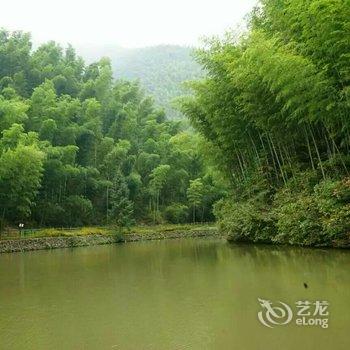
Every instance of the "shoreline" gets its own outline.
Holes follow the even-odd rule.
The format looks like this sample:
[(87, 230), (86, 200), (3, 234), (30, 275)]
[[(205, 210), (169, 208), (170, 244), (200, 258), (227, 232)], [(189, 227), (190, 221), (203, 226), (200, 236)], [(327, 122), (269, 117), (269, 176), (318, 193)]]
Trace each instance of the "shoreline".
[(224, 236), (215, 228), (197, 228), (199, 229), (185, 230), (179, 230), (148, 233), (137, 233), (115, 234), (97, 234), (77, 235), (65, 236), (43, 237), (16, 239), (12, 239), (0, 240), (0, 253), (10, 253), (39, 250), (44, 250), (90, 246), (110, 244), (127, 243), (143, 241), (186, 238), (223, 238)]
[(271, 246), (284, 246), (308, 248), (335, 249), (350, 250), (350, 244), (343, 242), (334, 242), (330, 245), (317, 245), (311, 246), (309, 245), (281, 244), (270, 242), (262, 242), (240, 241), (232, 239), (217, 228), (213, 226), (211, 227), (198, 227), (194, 228), (182, 227), (170, 230), (164, 229), (163, 230), (151, 229), (144, 232), (130, 232), (122, 234), (118, 233), (114, 233), (110, 230), (106, 233), (94, 232), (82, 234), (78, 229), (76, 234), (65, 235), (43, 236), (22, 238), (4, 239), (0, 239), (0, 254), (5, 253), (11, 253), (40, 250), (47, 250), (65, 248), (69, 248), (115, 244), (128, 243), (144, 241), (176, 239), (197, 238), (225, 238), (229, 244), (245, 244), (249, 245), (256, 244), (263, 244)]

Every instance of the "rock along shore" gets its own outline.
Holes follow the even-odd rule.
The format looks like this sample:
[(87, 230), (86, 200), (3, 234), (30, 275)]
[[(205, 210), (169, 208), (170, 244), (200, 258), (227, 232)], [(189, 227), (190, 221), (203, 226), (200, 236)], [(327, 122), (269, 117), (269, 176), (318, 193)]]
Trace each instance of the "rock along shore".
[(209, 229), (199, 229), (179, 231), (166, 231), (163, 233), (145, 233), (141, 234), (135, 233), (130, 233), (122, 235), (103, 235), (99, 234), (83, 235), (48, 237), (30, 238), (18, 239), (0, 240), (0, 253), (5, 253), (38, 250), (64, 248), (88, 246), (109, 244), (153, 240), (188, 238), (218, 238), (222, 237), (218, 230), (213, 228)]

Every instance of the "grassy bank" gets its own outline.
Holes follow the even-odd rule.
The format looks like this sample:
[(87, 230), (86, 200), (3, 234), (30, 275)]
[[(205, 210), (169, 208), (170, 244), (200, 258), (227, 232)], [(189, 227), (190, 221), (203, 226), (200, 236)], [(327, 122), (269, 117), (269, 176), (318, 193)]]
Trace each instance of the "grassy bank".
[(131, 242), (169, 239), (196, 238), (220, 238), (221, 236), (218, 230), (213, 225), (161, 225), (157, 226), (142, 226), (134, 227), (126, 232), (122, 232), (116, 228), (110, 227), (88, 227), (69, 229), (44, 229), (32, 230), (27, 232), (21, 236), (17, 233), (16, 237), (8, 235), (0, 239), (0, 253), (8, 253), (38, 250), (79, 247)]
[(214, 223), (207, 224), (172, 224), (148, 226), (135, 226), (128, 229), (121, 230), (114, 226), (93, 227), (95, 226), (88, 227), (70, 228), (49, 228), (27, 229), (23, 230), (21, 235), (19, 230), (12, 229), (6, 230), (1, 234), (1, 240), (12, 239), (40, 238), (49, 237), (68, 237), (77, 236), (100, 235), (113, 235), (117, 234), (128, 235), (132, 234), (145, 235), (175, 232), (180, 231), (211, 230), (215, 228)]

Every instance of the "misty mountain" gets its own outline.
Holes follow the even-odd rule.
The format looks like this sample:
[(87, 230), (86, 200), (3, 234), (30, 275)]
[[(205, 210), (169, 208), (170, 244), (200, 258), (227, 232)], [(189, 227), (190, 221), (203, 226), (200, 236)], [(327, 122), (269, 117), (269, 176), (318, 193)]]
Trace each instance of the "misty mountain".
[(172, 45), (161, 45), (159, 46), (130, 49), (112, 46), (106, 47), (83, 47), (77, 48), (77, 52), (89, 63), (100, 59), (101, 57), (106, 56), (111, 58), (115, 78), (138, 79), (147, 92), (154, 96), (155, 102), (160, 106), (164, 108), (168, 117), (172, 119), (180, 117), (179, 113), (171, 107), (171, 101), (185, 92), (182, 83), (187, 80), (191, 80), (197, 78), (201, 75), (201, 68), (194, 60), (192, 56), (192, 48)]

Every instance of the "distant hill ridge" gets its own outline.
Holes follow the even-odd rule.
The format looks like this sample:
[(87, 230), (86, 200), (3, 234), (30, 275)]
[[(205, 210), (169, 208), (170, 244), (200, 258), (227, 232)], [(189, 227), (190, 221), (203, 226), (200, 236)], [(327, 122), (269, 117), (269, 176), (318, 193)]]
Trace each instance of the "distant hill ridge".
[(111, 57), (115, 78), (139, 79), (147, 92), (153, 95), (157, 104), (164, 108), (169, 118), (173, 119), (181, 117), (180, 113), (174, 110), (171, 106), (171, 100), (183, 94), (184, 90), (182, 84), (184, 81), (198, 78), (201, 74), (201, 68), (195, 61), (192, 56), (193, 48), (173, 45), (158, 45), (160, 46), (130, 49), (126, 49), (118, 47), (101, 47), (77, 48), (78, 53), (88, 62), (96, 61), (103, 56)]

